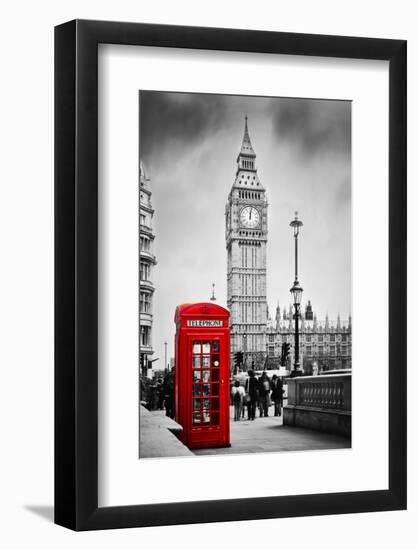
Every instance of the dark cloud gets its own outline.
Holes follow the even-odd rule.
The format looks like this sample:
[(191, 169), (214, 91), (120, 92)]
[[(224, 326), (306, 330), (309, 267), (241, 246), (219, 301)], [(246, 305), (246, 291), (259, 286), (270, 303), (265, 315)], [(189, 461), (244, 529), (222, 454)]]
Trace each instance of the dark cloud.
[(199, 140), (206, 135), (212, 136), (221, 126), (226, 108), (226, 96), (216, 95), (145, 91), (140, 91), (140, 137), (141, 157), (146, 162), (152, 155), (161, 153), (165, 148), (180, 149)]
[[(223, 129), (228, 112), (237, 104), (241, 104), (243, 97), (214, 94), (200, 94), (148, 91), (140, 91), (140, 137), (141, 157), (147, 164), (155, 154), (160, 155), (168, 147), (172, 153), (193, 144), (206, 137), (212, 137), (217, 132)], [(351, 143), (351, 101), (345, 101), (279, 98), (246, 98), (247, 105), (252, 107), (262, 105), (269, 110), (271, 119), (276, 136), (280, 141), (285, 140), (298, 148), (299, 154), (309, 157), (324, 153), (340, 153), (350, 155)]]
[(347, 101), (337, 101), (302, 99), (281, 99), (272, 105), (272, 111), (275, 131), (278, 138), (290, 140), (299, 147), (301, 155), (313, 155), (324, 152), (340, 152), (350, 155), (351, 141), (351, 103)]

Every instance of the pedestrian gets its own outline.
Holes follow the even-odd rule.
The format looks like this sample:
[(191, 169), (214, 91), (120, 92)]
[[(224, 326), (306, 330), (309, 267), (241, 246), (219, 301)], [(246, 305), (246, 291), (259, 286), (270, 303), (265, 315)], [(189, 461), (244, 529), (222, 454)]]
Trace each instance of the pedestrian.
[(269, 416), (268, 412), (270, 401), (270, 393), (271, 385), (270, 380), (265, 371), (264, 370), (259, 380), (259, 399), (260, 417), (265, 416), (265, 417)]
[(175, 390), (175, 367), (171, 367), (171, 382), (172, 380), (171, 389), (171, 414), (172, 412), (171, 418), (175, 420), (176, 411)]
[(148, 410), (152, 411), (155, 410), (156, 406), (157, 397), (156, 396), (156, 386), (155, 384), (152, 380), (148, 385), (148, 390), (147, 394), (148, 402)]
[(236, 380), (232, 388), (232, 399), (234, 407), (234, 420), (238, 421), (240, 420), (242, 405), (243, 407), (243, 400), (245, 395), (245, 391), (238, 380)]
[(274, 416), (281, 416), (282, 405), (283, 399), (283, 386), (282, 379), (275, 374), (274, 374), (271, 381), (271, 399), (274, 404)]
[(145, 382), (142, 376), (140, 374), (139, 378), (140, 384), (140, 400), (141, 404), (145, 406), (147, 403), (147, 387)]
[(248, 420), (249, 418), (249, 396), (246, 392), (243, 398), (243, 401), (241, 411), (241, 416), (244, 421), (245, 417), (245, 408), (246, 408), (248, 415)]
[(247, 396), (248, 420), (255, 420), (256, 408), (257, 397), (258, 389), (258, 380), (255, 376), (253, 370), (250, 370), (248, 373), (249, 376), (246, 382), (246, 386), (245, 388)]
[(171, 373), (167, 373), (164, 380), (163, 387), (163, 395), (166, 413), (166, 416), (173, 418), (173, 404), (172, 400), (173, 394), (172, 388), (173, 382)]
[(159, 377), (157, 384), (156, 391), (157, 399), (156, 408), (159, 410), (163, 410), (164, 397), (164, 393), (163, 380)]

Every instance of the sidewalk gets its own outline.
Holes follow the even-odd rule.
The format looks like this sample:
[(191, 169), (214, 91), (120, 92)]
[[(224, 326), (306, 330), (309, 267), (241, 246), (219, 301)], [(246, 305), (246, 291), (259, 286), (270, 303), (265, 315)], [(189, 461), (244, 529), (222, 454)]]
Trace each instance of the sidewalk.
[(165, 411), (150, 411), (141, 405), (140, 410), (140, 446), (139, 450), (140, 458), (174, 457), (183, 456), (193, 456), (193, 454), (185, 445), (184, 446), (172, 432), (178, 432), (183, 428), (172, 419), (166, 416)]
[(190, 450), (177, 439), (173, 432), (177, 432), (182, 429), (180, 425), (165, 415), (165, 411), (149, 411), (141, 405), (140, 410), (140, 458), (175, 457), (249, 453), (256, 453), (313, 450), (350, 448), (350, 442), (340, 436), (302, 428), (282, 425), (282, 417), (273, 417), (273, 406), (269, 410), (269, 416), (261, 418), (258, 415), (254, 421), (242, 420), (235, 422), (233, 418), (233, 407), (230, 408), (230, 417), (231, 447), (221, 448), (197, 449)]
[(242, 420), (235, 422), (233, 418), (233, 407), (230, 411), (231, 419), (230, 425), (231, 437), (231, 447), (227, 448), (205, 449), (196, 449), (192, 451), (196, 455), (207, 455), (274, 452), (350, 448), (350, 442), (340, 436), (302, 428), (282, 425), (282, 417), (273, 417), (273, 406), (269, 410), (269, 416), (261, 418), (258, 416), (254, 421)]

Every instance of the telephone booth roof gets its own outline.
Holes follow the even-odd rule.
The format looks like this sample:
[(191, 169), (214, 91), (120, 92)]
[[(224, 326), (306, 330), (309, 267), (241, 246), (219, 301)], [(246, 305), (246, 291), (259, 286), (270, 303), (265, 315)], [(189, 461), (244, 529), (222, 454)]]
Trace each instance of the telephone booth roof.
[(203, 302), (199, 303), (195, 303), (183, 304), (177, 306), (175, 313), (175, 323), (178, 323), (182, 318), (187, 317), (205, 316), (210, 317), (215, 316), (228, 319), (230, 315), (229, 310), (223, 307), (213, 303), (207, 302)]

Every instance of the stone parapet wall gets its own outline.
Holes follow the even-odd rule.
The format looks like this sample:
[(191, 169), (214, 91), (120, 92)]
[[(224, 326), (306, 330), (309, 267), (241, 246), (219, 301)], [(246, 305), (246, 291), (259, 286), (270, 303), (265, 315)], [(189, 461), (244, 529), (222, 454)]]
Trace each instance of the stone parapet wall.
[(351, 374), (342, 374), (302, 377), (288, 379), (288, 402), (283, 411), (283, 425), (297, 426), (340, 435), (351, 438)]

